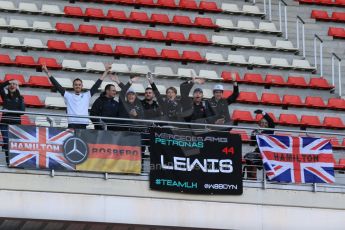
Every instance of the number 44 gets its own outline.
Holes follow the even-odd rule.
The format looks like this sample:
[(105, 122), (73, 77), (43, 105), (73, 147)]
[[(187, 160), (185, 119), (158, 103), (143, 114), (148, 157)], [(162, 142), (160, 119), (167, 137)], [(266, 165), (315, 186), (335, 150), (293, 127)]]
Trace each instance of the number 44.
[(222, 152), (226, 154), (226, 155), (230, 154), (233, 155), (234, 153), (234, 147), (226, 147), (222, 149)]

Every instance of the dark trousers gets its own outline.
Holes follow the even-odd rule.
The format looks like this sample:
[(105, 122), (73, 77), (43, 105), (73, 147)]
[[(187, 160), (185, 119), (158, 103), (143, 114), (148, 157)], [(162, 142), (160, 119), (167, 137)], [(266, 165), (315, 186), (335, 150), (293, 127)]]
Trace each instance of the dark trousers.
[(9, 161), (8, 144), (8, 125), (4, 124), (0, 125), (1, 132), (3, 140), (2, 143), (2, 150), (4, 151), (7, 164), (8, 165), (9, 165)]
[(85, 124), (68, 124), (68, 128), (77, 129), (86, 129), (87, 125)]

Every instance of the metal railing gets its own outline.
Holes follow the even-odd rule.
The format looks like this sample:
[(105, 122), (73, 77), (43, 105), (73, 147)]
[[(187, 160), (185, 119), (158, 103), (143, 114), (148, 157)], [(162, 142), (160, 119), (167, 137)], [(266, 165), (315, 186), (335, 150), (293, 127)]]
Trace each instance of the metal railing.
[(279, 29), (282, 33), (283, 32), (282, 19), (282, 6), (283, 4), (284, 18), (284, 36), (287, 41), (288, 39), (288, 33), (287, 16), (287, 3), (283, 0), (279, 0), (278, 3), (279, 11), (278, 9), (279, 15)]
[[(228, 125), (220, 125), (200, 123), (178, 122), (174, 122), (158, 120), (140, 120), (125, 118), (104, 117), (94, 116), (80, 116), (63, 114), (45, 113), (30, 112), (14, 111), (0, 110), (0, 112), (6, 112), (7, 114), (14, 113), (21, 113), (33, 118), (36, 116), (46, 116), (49, 124), (53, 127), (54, 125), (53, 118), (66, 118), (71, 117), (95, 119), (104, 119), (114, 121), (112, 124), (106, 124), (102, 122), (96, 122), (95, 125), (102, 125), (105, 129), (111, 126), (137, 128), (147, 128), (151, 126), (167, 126), (170, 128), (180, 130), (188, 130), (194, 132), (199, 132), (201, 131), (206, 132), (214, 130), (213, 128), (221, 132), (229, 132), (231, 128), (247, 130), (272, 130), (279, 132), (291, 133), (291, 135), (296, 135), (296, 133), (305, 134), (308, 136), (313, 136), (313, 134), (321, 135), (345, 137), (345, 133), (337, 132), (332, 132), (301, 130), (284, 129), (274, 128), (276, 129), (246, 126)], [(250, 187), (260, 187), (264, 189), (273, 188), (280, 189), (316, 191), (339, 192), (345, 192), (345, 174), (337, 174), (336, 184), (332, 185), (306, 184), (300, 185), (296, 184), (282, 183), (267, 181), (264, 170), (248, 164), (243, 164), (243, 177), (245, 184)], [(150, 152), (147, 143), (143, 143), (143, 161), (149, 164), (149, 160)], [(148, 176), (150, 166), (146, 166), (144, 162), (143, 167), (142, 176)], [(110, 173), (103, 173), (103, 177), (107, 179), (112, 177)], [(55, 176), (58, 172), (52, 171), (48, 174), (51, 176)], [(62, 175), (68, 175), (69, 172), (61, 172)], [(122, 175), (114, 175), (114, 177), (119, 177)], [(5, 163), (0, 166), (5, 167)], [(149, 140), (142, 139), (144, 142)], [(221, 127), (223, 131), (219, 130)]]
[(342, 80), (341, 67), (341, 63), (342, 59), (337, 55), (334, 53), (332, 53), (332, 59), (331, 57), (332, 65), (332, 85), (335, 86), (335, 59), (337, 60), (338, 64), (338, 93), (339, 97), (342, 97)]
[(315, 69), (318, 69), (317, 54), (317, 41), (319, 41), (319, 58), (320, 62), (319, 63), (320, 75), (323, 76), (323, 41), (318, 35), (314, 34), (314, 61)]
[(305, 22), (301, 17), (297, 16), (296, 23), (296, 28), (297, 44), (297, 49), (299, 50), (301, 48), (300, 45), (300, 24), (301, 22), (302, 44), (302, 52), (303, 58), (306, 58), (306, 54), (305, 39)]

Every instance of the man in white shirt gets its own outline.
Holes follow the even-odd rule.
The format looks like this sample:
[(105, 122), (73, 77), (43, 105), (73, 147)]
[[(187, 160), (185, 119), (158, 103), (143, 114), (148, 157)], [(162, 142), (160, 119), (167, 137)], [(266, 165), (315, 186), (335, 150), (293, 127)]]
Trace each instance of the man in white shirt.
[[(105, 78), (110, 72), (110, 65), (103, 74), (95, 83), (90, 90), (91, 91), (82, 92), (83, 87), (83, 83), (81, 79), (77, 78), (73, 80), (73, 88), (74, 92), (69, 92), (65, 90), (49, 72), (46, 66), (43, 66), (42, 69), (47, 75), (54, 86), (57, 90), (64, 98), (67, 108), (67, 114), (70, 115), (84, 116), (88, 116), (89, 114), (88, 110), (91, 97), (97, 92), (99, 87), (100, 87), (102, 82)], [(89, 122), (89, 118), (72, 117), (68, 117), (68, 128), (81, 129), (85, 129)]]

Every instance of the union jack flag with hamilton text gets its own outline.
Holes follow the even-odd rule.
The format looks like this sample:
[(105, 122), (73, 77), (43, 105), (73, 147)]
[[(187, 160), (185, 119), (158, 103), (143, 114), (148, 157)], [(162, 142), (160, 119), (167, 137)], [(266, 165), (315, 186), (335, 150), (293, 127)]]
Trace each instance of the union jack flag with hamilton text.
[(38, 169), (47, 169), (70, 170), (75, 170), (75, 166), (68, 162), (65, 158), (63, 152), (63, 144), (65, 140), (73, 135), (73, 130), (68, 130), (55, 128), (45, 127), (25, 126), (9, 125), (9, 162), (10, 167)]
[(269, 180), (281, 182), (302, 183), (335, 183), (334, 170), (334, 160), (332, 151), (332, 147), (329, 140), (318, 138), (269, 135), (256, 135), (257, 141), (262, 157), (265, 170)]

